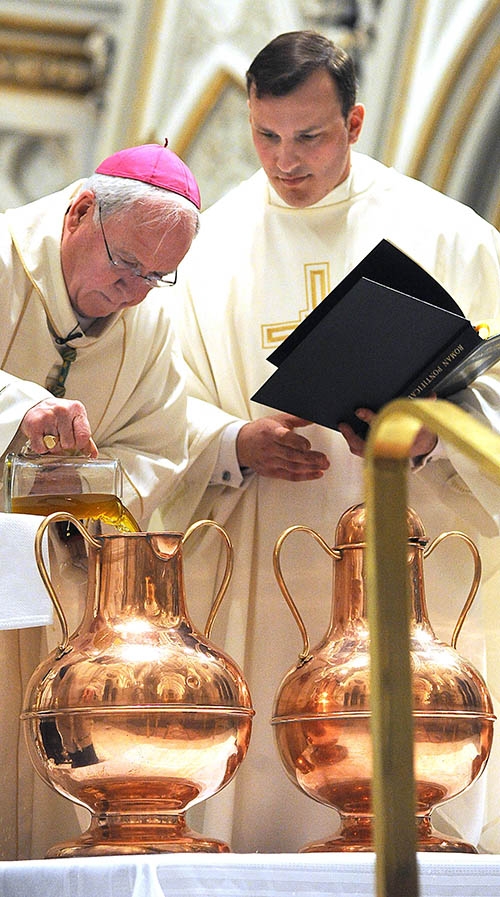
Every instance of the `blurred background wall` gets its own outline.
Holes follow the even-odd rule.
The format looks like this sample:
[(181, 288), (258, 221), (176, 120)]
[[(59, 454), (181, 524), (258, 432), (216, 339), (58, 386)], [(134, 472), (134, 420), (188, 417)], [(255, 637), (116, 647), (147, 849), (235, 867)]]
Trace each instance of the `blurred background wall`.
[(359, 148), (474, 207), (484, 217), (500, 226), (500, 0), (0, 0), (0, 208), (22, 204), (90, 172), (105, 155), (124, 146), (169, 138), (169, 145), (186, 159), (199, 178), (205, 207), (258, 166), (249, 137), (243, 79), (250, 60), (266, 42), (282, 31), (306, 27), (323, 31), (354, 54), (358, 67), (361, 101), (367, 105), (367, 120)]

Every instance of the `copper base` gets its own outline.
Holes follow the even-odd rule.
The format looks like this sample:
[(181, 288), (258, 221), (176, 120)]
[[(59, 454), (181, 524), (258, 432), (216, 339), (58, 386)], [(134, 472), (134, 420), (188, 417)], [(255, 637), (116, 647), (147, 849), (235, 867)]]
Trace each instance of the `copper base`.
[[(300, 849), (298, 853), (329, 852), (371, 852), (375, 850), (373, 838), (373, 816), (349, 816), (343, 815), (341, 819), (341, 826), (339, 831), (330, 838), (309, 843)], [(429, 816), (416, 818), (416, 850), (420, 852), (451, 852), (475, 854), (479, 853), (473, 845), (452, 836), (446, 835), (436, 830), (432, 825)]]
[(46, 858), (67, 858), (118, 855), (132, 855), (189, 852), (227, 853), (231, 851), (227, 843), (205, 837), (187, 827), (183, 814), (171, 815), (127, 815), (93, 816), (89, 827), (77, 840), (64, 842), (55, 845), (46, 853)]

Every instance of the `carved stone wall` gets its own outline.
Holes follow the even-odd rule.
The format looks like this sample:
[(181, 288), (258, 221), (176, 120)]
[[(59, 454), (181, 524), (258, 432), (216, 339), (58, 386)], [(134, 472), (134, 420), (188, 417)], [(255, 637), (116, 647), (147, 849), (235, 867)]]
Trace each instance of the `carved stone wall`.
[(384, 0), (378, 25), (378, 39), (366, 71), (364, 98), (370, 113), (365, 134), (367, 149), (386, 162), (471, 206), (488, 220), (500, 228), (500, 40), (500, 0), (416, 0), (405, 5), (398, 0)]
[(0, 208), (15, 205), (55, 189), (91, 170), (107, 153), (126, 145), (169, 137), (170, 145), (190, 162), (199, 179), (205, 207), (257, 166), (247, 121), (243, 75), (256, 52), (277, 33), (306, 26), (326, 32), (354, 54), (360, 77), (360, 99), (366, 103), (368, 113), (359, 148), (475, 207), (480, 214), (500, 224), (500, 0), (311, 0), (3, 0), (0, 9)]
[(87, 162), (81, 137), (82, 129), (92, 138), (95, 133), (98, 104), (106, 77), (111, 49), (109, 37), (92, 22), (63, 26), (59, 23), (19, 16), (7, 16), (3, 10), (0, 14), (0, 167), (2, 171), (1, 206), (20, 204), (38, 194), (41, 185), (48, 190), (58, 187), (73, 176), (73, 164)]
[(131, 62), (135, 57), (142, 59), (149, 27), (156, 3), (152, 0), (3, 0), (0, 9), (0, 208), (21, 204), (58, 188), (92, 170), (101, 157), (116, 146), (125, 143), (137, 73)]
[(0, 208), (20, 204), (57, 188), (91, 170), (101, 157), (121, 146), (169, 137), (170, 145), (192, 165), (200, 181), (205, 207), (257, 166), (247, 124), (243, 74), (257, 50), (282, 30), (315, 26), (350, 47), (359, 65), (375, 33), (375, 16), (381, 0), (153, 0), (4, 0), (0, 9)]

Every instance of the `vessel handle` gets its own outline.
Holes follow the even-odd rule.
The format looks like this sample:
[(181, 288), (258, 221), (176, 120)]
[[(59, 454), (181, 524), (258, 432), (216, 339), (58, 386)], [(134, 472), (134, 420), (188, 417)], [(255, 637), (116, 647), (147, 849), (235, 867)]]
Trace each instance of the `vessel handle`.
[(482, 565), (480, 555), (476, 545), (470, 537), (464, 533), (459, 531), (451, 531), (442, 533), (434, 539), (424, 551), (422, 557), (427, 558), (437, 546), (446, 539), (450, 537), (455, 537), (459, 538), (467, 544), (472, 554), (474, 565), (474, 571), (472, 583), (464, 605), (460, 613), (451, 638), (451, 647), (455, 649), (463, 624), (477, 593), (480, 582), (482, 570)]
[(234, 553), (232, 543), (228, 534), (224, 528), (214, 521), (210, 519), (202, 519), (192, 524), (183, 535), (182, 540), (183, 545), (194, 532), (204, 526), (209, 526), (216, 529), (220, 534), (224, 541), (226, 549), (226, 564), (222, 580), (211, 607), (205, 626), (204, 634), (206, 638), (210, 638), (211, 631), (218, 611), (229, 584), (233, 570)]
[(102, 544), (91, 536), (80, 521), (71, 514), (64, 512), (55, 512), (45, 517), (35, 534), (35, 543), (34, 547), (36, 563), (42, 579), (54, 607), (61, 627), (62, 635), (61, 644), (57, 646), (57, 659), (69, 652), (69, 634), (67, 621), (62, 607), (47, 570), (43, 556), (42, 546), (43, 535), (50, 524), (61, 521), (68, 521), (76, 527), (87, 542), (100, 550)]
[(299, 663), (303, 664), (311, 658), (310, 649), (310, 643), (307, 631), (301, 615), (289, 591), (284, 579), (281, 567), (281, 550), (285, 541), (292, 532), (302, 531), (309, 533), (328, 554), (334, 559), (339, 560), (342, 556), (341, 551), (330, 547), (322, 537), (313, 529), (305, 525), (293, 525), (286, 529), (280, 536), (276, 542), (273, 553), (273, 562), (275, 575), (281, 591), (298, 627), (302, 637), (303, 643), (303, 648), (299, 655)]

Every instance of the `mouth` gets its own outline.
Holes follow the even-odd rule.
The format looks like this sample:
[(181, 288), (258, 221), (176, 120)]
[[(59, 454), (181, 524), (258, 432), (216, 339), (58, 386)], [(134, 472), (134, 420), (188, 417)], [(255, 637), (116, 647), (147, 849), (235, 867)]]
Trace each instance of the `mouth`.
[(277, 175), (277, 179), (283, 186), (294, 188), (302, 185), (307, 179), (308, 175), (288, 177), (281, 175)]

